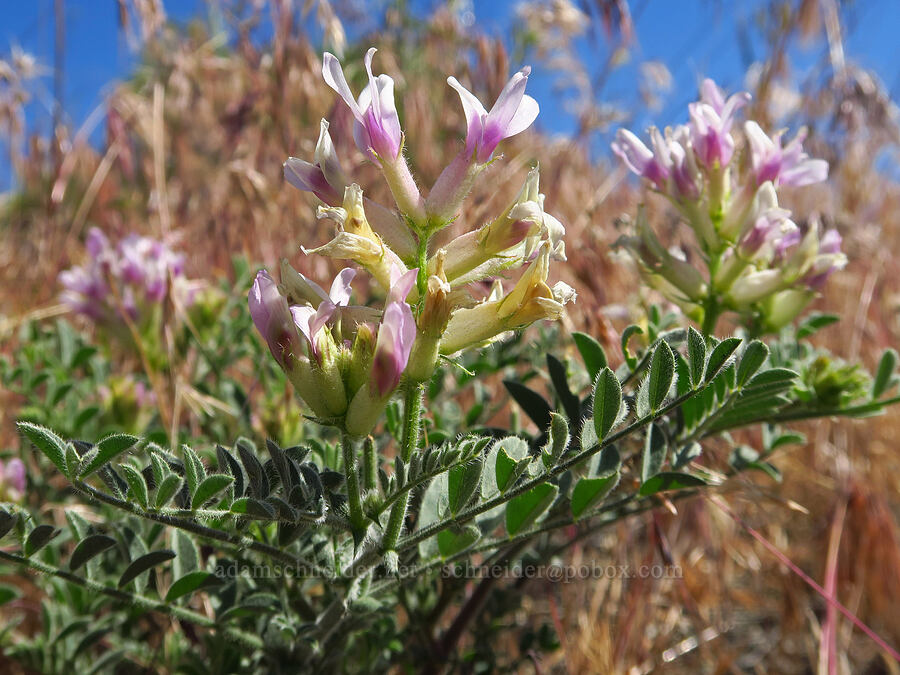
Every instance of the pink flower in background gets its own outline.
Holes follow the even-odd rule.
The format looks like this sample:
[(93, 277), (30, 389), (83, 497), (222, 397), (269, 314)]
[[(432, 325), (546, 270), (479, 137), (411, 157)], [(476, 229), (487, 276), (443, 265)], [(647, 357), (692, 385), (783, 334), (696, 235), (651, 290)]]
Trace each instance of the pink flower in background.
[(25, 466), (21, 459), (17, 458), (13, 458), (5, 463), (0, 460), (0, 497), (5, 494), (12, 500), (16, 500), (24, 494), (26, 486)]
[(713, 80), (706, 78), (701, 85), (701, 101), (689, 104), (691, 140), (698, 162), (707, 169), (712, 169), (717, 166), (723, 168), (729, 164), (734, 152), (734, 141), (730, 133), (736, 112), (750, 101), (750, 95), (746, 92), (739, 92), (726, 99)]
[(760, 185), (767, 181), (772, 181), (775, 185), (804, 186), (824, 181), (828, 175), (828, 163), (824, 160), (811, 158), (803, 151), (802, 144), (806, 136), (806, 130), (802, 128), (786, 146), (782, 147), (782, 137), (784, 132), (779, 132), (770, 138), (755, 121), (749, 121), (744, 124), (750, 148), (751, 161), (757, 184)]
[[(788, 241), (787, 246), (799, 242), (799, 231), (795, 223), (789, 219), (790, 212), (783, 209), (773, 208), (760, 216), (741, 241), (739, 247), (741, 254), (746, 257), (751, 257), (757, 254), (765, 246), (785, 233), (795, 233)], [(783, 239), (779, 246), (783, 248), (785, 244)]]
[(660, 190), (665, 190), (669, 176), (669, 170), (664, 161), (646, 146), (637, 136), (627, 129), (619, 129), (616, 134), (616, 139), (611, 146), (614, 153), (622, 159), (630, 170), (637, 175), (650, 181)]
[(372, 72), (372, 57), (377, 50), (373, 47), (368, 50), (364, 60), (369, 82), (360, 94), (359, 98), (355, 99), (346, 80), (340, 62), (333, 54), (326, 52), (323, 58), (323, 78), (328, 85), (340, 95), (350, 109), (356, 121), (354, 128), (354, 139), (358, 147), (365, 153), (374, 159), (392, 161), (397, 158), (402, 140), (402, 135), (393, 92), (394, 82), (390, 76), (383, 74), (375, 77)]
[(645, 145), (636, 135), (626, 129), (619, 129), (616, 134), (616, 139), (611, 146), (614, 153), (621, 158), (632, 172), (650, 181), (658, 190), (669, 193), (676, 199), (697, 199), (700, 193), (698, 169), (691, 153), (691, 145), (690, 132), (686, 126), (679, 126), (673, 131), (667, 128), (665, 136), (655, 127), (649, 128), (652, 150)]
[(820, 290), (834, 271), (845, 268), (847, 260), (841, 250), (842, 238), (836, 229), (832, 229), (825, 232), (820, 241), (818, 253), (812, 264), (811, 268), (803, 278), (804, 283), (812, 290)]
[(538, 102), (524, 93), (531, 67), (525, 67), (514, 75), (505, 86), (489, 113), (475, 96), (458, 82), (455, 77), (449, 77), (447, 81), (459, 94), (467, 120), (466, 153), (471, 157), (474, 153), (477, 163), (482, 164), (488, 161), (501, 141), (524, 131), (533, 123), (539, 112)]
[[(193, 303), (195, 286), (184, 278), (184, 255), (175, 252), (163, 242), (134, 234), (125, 237), (113, 248), (103, 231), (93, 227), (88, 233), (85, 245), (89, 258), (84, 264), (62, 271), (58, 278), (64, 289), (59, 299), (74, 311), (97, 321), (115, 321), (121, 307), (132, 320), (138, 320), (145, 303), (159, 303), (167, 296), (171, 280), (181, 304), (188, 306)], [(115, 285), (115, 294), (111, 285)]]
[(416, 335), (416, 325), (410, 306), (404, 301), (415, 284), (419, 269), (412, 269), (404, 274), (395, 276), (389, 293), (380, 327), (378, 331), (373, 363), (373, 385), (380, 396), (384, 397), (396, 388), (406, 367)]

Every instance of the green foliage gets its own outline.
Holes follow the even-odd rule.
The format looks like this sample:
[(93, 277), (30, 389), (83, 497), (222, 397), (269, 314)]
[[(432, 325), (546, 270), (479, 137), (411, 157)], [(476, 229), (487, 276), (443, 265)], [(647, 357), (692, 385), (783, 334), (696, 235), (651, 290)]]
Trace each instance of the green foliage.
[[(894, 401), (887, 397), (896, 383), (897, 354), (886, 352), (874, 377), (788, 335), (769, 343), (733, 337), (719, 341), (691, 329), (671, 329), (661, 315), (643, 332), (635, 327), (624, 338), (627, 360), (613, 371), (599, 343), (583, 333), (574, 336), (574, 360), (532, 351), (517, 338), (463, 359), (464, 370), (447, 363), (427, 386), (430, 401), (422, 442), (407, 460), (380, 452), (404, 426), (402, 407), (394, 407), (384, 431), (373, 436), (374, 465), (362, 470), (363, 533), (351, 528), (341, 447), (327, 435), (303, 430), (300, 442), (287, 446), (253, 435), (225, 444), (204, 421), (201, 437), (170, 439), (151, 428), (146, 435), (99, 424), (100, 416), (74, 432), (26, 419), (18, 425), (24, 443), (37, 449), (43, 474), (33, 479), (47, 491), (53, 477), (67, 479), (76, 499), (94, 511), (89, 519), (69, 510), (67, 531), (36, 521), (26, 507), (2, 506), (0, 520), (7, 561), (45, 571), (50, 598), (76, 597), (65, 605), (49, 599), (48, 642), (53, 635), (61, 657), (86, 665), (100, 641), (115, 633), (117, 649), (102, 650), (104, 663), (128, 663), (141, 654), (140, 612), (163, 612), (199, 628), (205, 654), (216, 652), (223, 663), (304, 663), (323, 668), (357, 652), (397, 655), (407, 642), (393, 615), (400, 598), (422, 617), (438, 606), (437, 577), (445, 565), (506, 555), (524, 555), (540, 563), (560, 547), (559, 528), (588, 532), (638, 512), (715, 488), (724, 461), (728, 474), (751, 470), (780, 481), (775, 456), (804, 438), (781, 427), (792, 419), (875, 414)], [(484, 426), (499, 408), (481, 378), (492, 373), (504, 380), (511, 406), (534, 424), (537, 432), (524, 432), (515, 419), (509, 429)], [(382, 540), (395, 506), (408, 503), (393, 553), (382, 551)], [(729, 431), (751, 425), (763, 425), (762, 449), (733, 444)], [(191, 663), (196, 654), (182, 638), (174, 637), (170, 663)], [(706, 469), (710, 447), (724, 448), (715, 473)], [(475, 403), (463, 412), (455, 399), (464, 389)], [(94, 445), (81, 440), (91, 428), (101, 440)], [(542, 344), (556, 344), (553, 334), (539, 334)], [(0, 586), (0, 602), (14, 598)], [(290, 567), (290, 577), (273, 573)]]

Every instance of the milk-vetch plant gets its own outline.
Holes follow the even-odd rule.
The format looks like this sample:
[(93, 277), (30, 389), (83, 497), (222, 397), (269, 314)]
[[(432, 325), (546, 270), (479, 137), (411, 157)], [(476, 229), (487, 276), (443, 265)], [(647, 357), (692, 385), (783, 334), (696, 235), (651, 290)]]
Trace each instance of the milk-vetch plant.
[[(16, 540), (17, 548), (0, 549), (0, 559), (30, 568), (102, 601), (162, 613), (202, 628), (206, 654), (222, 668), (268, 670), (300, 665), (313, 672), (379, 670), (391, 662), (452, 661), (458, 641), (480, 607), (489, 582), (456, 609), (466, 579), (440, 573), (460, 563), (550, 562), (572, 542), (619, 520), (711, 489), (743, 471), (757, 470), (779, 479), (772, 455), (803, 437), (782, 428), (790, 420), (876, 413), (898, 400), (887, 395), (896, 384), (896, 353), (886, 352), (874, 377), (801, 341), (826, 323), (815, 316), (775, 341), (712, 335), (717, 318), (725, 309), (738, 311), (759, 334), (789, 322), (843, 259), (834, 236), (798, 231), (775, 201), (778, 185), (821, 180), (826, 168), (779, 138), (754, 139), (754, 160), (738, 173), (730, 125), (745, 97), (724, 98), (712, 84), (704, 85), (704, 99), (691, 108), (691, 126), (663, 135), (653, 131), (653, 152), (629, 132), (621, 132), (615, 151), (673, 201), (697, 234), (709, 277), (662, 247), (639, 216), (640, 235), (625, 241), (649, 280), (702, 324), (704, 330), (673, 328), (654, 310), (646, 323), (646, 346), (633, 352), (634, 325), (622, 335), (623, 364), (613, 369), (602, 346), (588, 334), (572, 335), (581, 360), (567, 358), (564, 347), (545, 355), (547, 395), (516, 378), (504, 383), (534, 430), (472, 427), (442, 423), (437, 383), (485, 345), (542, 320), (560, 318), (576, 296), (562, 281), (550, 286), (550, 260), (565, 261), (564, 227), (546, 211), (536, 167), (501, 214), (438, 247), (433, 236), (455, 221), (467, 223), (466, 196), (497, 156), (501, 140), (526, 130), (538, 114), (538, 104), (524, 93), (530, 70), (516, 72), (489, 110), (452, 76), (467, 121), (463, 147), (424, 195), (408, 164), (391, 76), (372, 74), (373, 49), (364, 58), (367, 84), (357, 98), (335, 56), (324, 54), (323, 75), (354, 116), (354, 143), (383, 173), (395, 204), (375, 204), (344, 171), (324, 120), (312, 162), (290, 157), (283, 167), (287, 182), (320, 198), (319, 217), (336, 224), (333, 240), (302, 252), (351, 261), (330, 284), (311, 280), (282, 259), (276, 277), (261, 269), (248, 292), (249, 312), (261, 338), (324, 437), (286, 448), (269, 438), (263, 454), (247, 437), (211, 448), (169, 447), (125, 434), (111, 434), (94, 444), (66, 438), (34, 422), (21, 422), (19, 428), (99, 515), (92, 521), (70, 512), (66, 534), (15, 504), (2, 506), (0, 534)], [(352, 283), (362, 269), (384, 297), (375, 307), (353, 296)], [(739, 444), (729, 432), (748, 426), (763, 427), (761, 448)], [(503, 287), (502, 275), (522, 267), (518, 280)], [(89, 616), (96, 608), (86, 601), (73, 610)], [(414, 631), (397, 619), (400, 603)]]
[(723, 311), (734, 311), (752, 334), (775, 333), (796, 318), (818, 293), (832, 273), (846, 264), (837, 230), (822, 231), (815, 217), (800, 227), (791, 220), (791, 212), (779, 204), (779, 187), (788, 186), (800, 187), (824, 181), (829, 173), (827, 161), (811, 158), (802, 150), (806, 132), (802, 129), (785, 145), (782, 130), (770, 136), (752, 119), (743, 123), (742, 152), (738, 152), (733, 127), (739, 111), (751, 98), (744, 91), (726, 99), (715, 83), (708, 79), (702, 83), (700, 100), (689, 105), (689, 123), (662, 131), (650, 127), (650, 148), (627, 129), (620, 129), (612, 147), (630, 169), (671, 202), (694, 233), (698, 249), (692, 257), (703, 261), (703, 273), (680, 250), (670, 251), (659, 242), (642, 211), (638, 213), (635, 233), (619, 241), (636, 259), (644, 279), (711, 333)]

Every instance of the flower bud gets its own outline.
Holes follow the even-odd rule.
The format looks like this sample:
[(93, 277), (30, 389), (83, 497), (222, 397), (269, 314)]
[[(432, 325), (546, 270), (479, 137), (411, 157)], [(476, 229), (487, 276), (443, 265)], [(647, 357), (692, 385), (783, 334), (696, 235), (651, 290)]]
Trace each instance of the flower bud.
[(300, 336), (284, 296), (279, 292), (276, 284), (265, 270), (259, 270), (248, 298), (251, 317), (257, 329), (266, 342), (271, 353), (282, 368), (289, 373), (293, 368), (296, 360), (301, 354)]
[(751, 271), (739, 277), (732, 285), (727, 294), (727, 298), (736, 309), (744, 309), (784, 288), (786, 282), (782, 269), (766, 269), (758, 271)]
[(369, 381), (376, 341), (376, 336), (371, 324), (366, 323), (358, 325), (356, 335), (351, 350), (349, 364), (346, 377), (346, 389), (352, 398), (358, 390)]
[(815, 292), (803, 289), (789, 289), (775, 294), (764, 303), (762, 314), (762, 322), (765, 329), (770, 332), (777, 332), (797, 317), (815, 297)]
[(286, 375), (300, 398), (318, 417), (327, 418), (334, 416), (332, 408), (326, 402), (320, 382), (320, 377), (316, 375), (314, 366), (307, 357), (303, 357), (296, 360), (294, 366), (290, 371), (286, 371)]
[(314, 153), (315, 164), (320, 168), (328, 183), (336, 192), (341, 193), (350, 182), (342, 168), (329, 133), (329, 123), (323, 118), (320, 124), (320, 133)]
[(340, 362), (340, 349), (333, 338), (330, 330), (320, 330), (316, 343), (316, 349), (317, 361), (312, 364), (312, 369), (315, 380), (320, 390), (320, 395), (331, 416), (336, 417), (343, 415), (347, 409), (348, 401), (341, 373)]

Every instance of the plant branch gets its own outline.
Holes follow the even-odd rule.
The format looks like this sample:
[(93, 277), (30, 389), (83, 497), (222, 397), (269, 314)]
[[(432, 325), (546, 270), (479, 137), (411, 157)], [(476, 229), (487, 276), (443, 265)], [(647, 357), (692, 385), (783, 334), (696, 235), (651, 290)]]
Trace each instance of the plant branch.
[(463, 524), (481, 514), (506, 503), (515, 497), (528, 491), (554, 477), (560, 475), (605, 448), (645, 427), (656, 419), (681, 405), (685, 401), (703, 391), (710, 383), (706, 383), (701, 387), (678, 397), (657, 411), (636, 420), (631, 424), (612, 434), (600, 443), (578, 453), (555, 467), (547, 473), (543, 473), (514, 487), (508, 491), (476, 506), (469, 508), (450, 520), (439, 522), (415, 532), (399, 542), (398, 551), (405, 550), (449, 527)]
[(100, 584), (32, 558), (28, 558), (12, 553), (0, 550), (0, 560), (23, 566), (40, 573), (56, 577), (124, 603), (136, 606), (148, 611), (156, 611), (180, 620), (189, 622), (209, 629), (220, 630), (225, 634), (255, 649), (263, 648), (263, 641), (257, 636), (237, 629), (219, 626), (215, 620), (194, 611), (162, 602), (143, 596)]
[[(242, 549), (246, 548), (267, 556), (280, 562), (300, 568), (314, 576), (332, 578), (334, 574), (305, 559), (291, 554), (278, 548), (251, 538), (237, 535), (203, 525), (198, 523), (162, 513), (145, 511), (134, 505), (98, 490), (84, 482), (75, 480), (72, 485), (81, 493), (91, 498), (132, 514), (164, 525), (185, 530), (203, 538), (226, 543)], [(297, 576), (303, 576), (300, 569), (296, 569)]]

